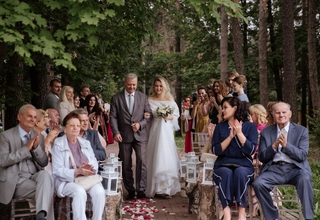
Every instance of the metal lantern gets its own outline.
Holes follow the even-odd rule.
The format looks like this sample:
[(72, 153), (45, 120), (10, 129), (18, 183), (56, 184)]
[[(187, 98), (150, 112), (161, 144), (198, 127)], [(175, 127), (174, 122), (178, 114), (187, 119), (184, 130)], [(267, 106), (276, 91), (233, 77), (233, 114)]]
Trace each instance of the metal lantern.
[(117, 163), (118, 171), (118, 178), (121, 179), (122, 179), (122, 161), (118, 161)]
[(198, 171), (200, 167), (201, 162), (199, 160), (198, 156), (193, 156), (187, 163), (187, 182), (191, 182), (196, 183), (197, 181), (198, 175)]
[(214, 160), (211, 158), (207, 158), (205, 164), (204, 162), (203, 171), (202, 184), (213, 185), (212, 178), (214, 164)]
[(103, 179), (102, 184), (105, 190), (105, 194), (108, 195), (112, 195), (117, 194), (118, 184), (118, 174), (113, 167), (104, 167), (104, 169), (105, 170), (101, 171), (101, 175)]
[(116, 173), (117, 171), (118, 173), (118, 161), (119, 163), (118, 159), (120, 158), (116, 157), (115, 156), (115, 155), (110, 154), (109, 159), (108, 157), (105, 161), (104, 167), (113, 167)]
[(186, 161), (189, 162), (191, 158), (196, 156), (195, 152), (188, 152), (187, 156), (186, 157)]
[(186, 157), (181, 157), (180, 164), (180, 176), (184, 178), (186, 177), (187, 169), (187, 164)]

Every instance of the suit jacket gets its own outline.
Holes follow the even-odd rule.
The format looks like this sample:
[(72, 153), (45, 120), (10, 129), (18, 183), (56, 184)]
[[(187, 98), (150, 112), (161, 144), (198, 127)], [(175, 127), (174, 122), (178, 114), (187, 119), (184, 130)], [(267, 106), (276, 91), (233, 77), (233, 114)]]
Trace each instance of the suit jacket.
[[(147, 135), (146, 126), (148, 122), (152, 119), (152, 112), (146, 95), (140, 92), (135, 91), (134, 100), (134, 106), (132, 116), (129, 112), (128, 107), (126, 103), (125, 92), (123, 89), (123, 91), (114, 95), (111, 100), (110, 113), (110, 124), (112, 129), (113, 135), (121, 134), (123, 142), (133, 142), (134, 138), (138, 141), (147, 141)], [(134, 133), (130, 125), (134, 123), (140, 123), (140, 130)], [(144, 115), (145, 111), (150, 113), (150, 118), (144, 120)]]
[(49, 108), (52, 108), (58, 110), (59, 98), (57, 98), (57, 96), (51, 92), (49, 92), (46, 97), (44, 102), (44, 106), (43, 109), (45, 110)]
[[(29, 151), (27, 147), (23, 143), (20, 137), (20, 134), (18, 126), (5, 131), (0, 134), (0, 203), (7, 204), (12, 200), (19, 177), (20, 170), (19, 165), (22, 161), (28, 158), (32, 158), (39, 166), (44, 167), (48, 164), (48, 158), (45, 152), (43, 137), (42, 134), (38, 146), (36, 149)], [(32, 130), (31, 135), (32, 138), (38, 134)]]
[(102, 145), (101, 144), (100, 139), (99, 141), (98, 131), (94, 130), (87, 130), (86, 133), (86, 140), (88, 140), (91, 144), (91, 146), (94, 152), (95, 156), (98, 161), (102, 161), (106, 159), (106, 152)]
[[(304, 127), (294, 123), (290, 123), (289, 130), (287, 134), (287, 146), (284, 148), (282, 148), (282, 152), (289, 156), (292, 160), (295, 165), (302, 169), (307, 171), (311, 174), (311, 170), (307, 159), (308, 155), (309, 143), (308, 130)], [(277, 138), (277, 126), (278, 125), (274, 124), (262, 130), (260, 138), (259, 149), (259, 160), (263, 163), (263, 167), (261, 169), (261, 173), (265, 171), (269, 168), (273, 161), (274, 156), (277, 152), (272, 148), (272, 144), (273, 144)]]

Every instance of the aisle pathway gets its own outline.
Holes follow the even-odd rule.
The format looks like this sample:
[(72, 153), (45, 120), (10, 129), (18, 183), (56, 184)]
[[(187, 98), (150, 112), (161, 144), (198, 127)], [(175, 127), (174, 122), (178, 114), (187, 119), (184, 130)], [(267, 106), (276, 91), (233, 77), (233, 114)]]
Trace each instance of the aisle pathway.
[[(182, 196), (178, 193), (170, 199), (157, 198), (144, 200), (124, 201), (122, 205), (123, 207), (123, 220), (135, 219), (137, 220), (144, 219), (167, 220), (192, 220), (197, 219), (197, 215), (193, 214), (188, 214), (188, 198)], [(119, 149), (117, 143), (109, 145), (107, 149), (107, 153), (114, 153), (118, 154)], [(234, 220), (237, 219), (235, 215), (232, 219)], [(135, 213), (135, 218), (133, 218), (133, 213)], [(258, 220), (260, 218), (254, 218), (254, 220)], [(135, 171), (135, 164), (133, 164), (134, 169)]]

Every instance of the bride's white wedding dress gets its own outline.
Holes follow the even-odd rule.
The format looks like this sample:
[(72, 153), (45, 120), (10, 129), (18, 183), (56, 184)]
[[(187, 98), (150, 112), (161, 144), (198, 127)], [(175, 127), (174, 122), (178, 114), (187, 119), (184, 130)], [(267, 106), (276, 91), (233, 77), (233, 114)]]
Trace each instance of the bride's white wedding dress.
[[(175, 195), (177, 192), (181, 191), (179, 177), (179, 161), (174, 136), (174, 131), (179, 129), (178, 121), (179, 115), (179, 110), (177, 104), (173, 101), (161, 101), (149, 100), (149, 103), (152, 110), (153, 118), (148, 131), (149, 131), (146, 156), (147, 166), (147, 184), (146, 195), (149, 197), (154, 197), (156, 193), (159, 194)], [(173, 110), (174, 119), (165, 121), (162, 117), (158, 117), (156, 111), (157, 108), (163, 105), (169, 105)]]

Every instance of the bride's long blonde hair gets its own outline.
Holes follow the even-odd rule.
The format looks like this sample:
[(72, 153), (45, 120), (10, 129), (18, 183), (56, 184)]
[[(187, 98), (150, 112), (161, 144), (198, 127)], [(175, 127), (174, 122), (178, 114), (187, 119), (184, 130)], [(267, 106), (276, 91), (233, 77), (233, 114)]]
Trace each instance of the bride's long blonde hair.
[(155, 82), (157, 81), (161, 82), (163, 90), (163, 97), (171, 100), (175, 99), (173, 97), (173, 96), (170, 91), (170, 87), (168, 82), (164, 77), (160, 76), (156, 76), (154, 80), (153, 84), (149, 91), (150, 97), (156, 97), (156, 94), (154, 88)]

